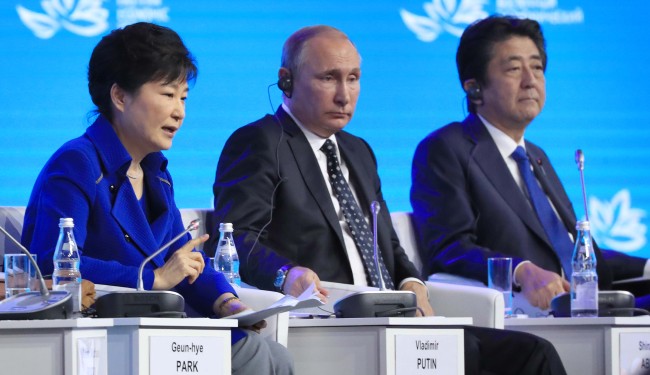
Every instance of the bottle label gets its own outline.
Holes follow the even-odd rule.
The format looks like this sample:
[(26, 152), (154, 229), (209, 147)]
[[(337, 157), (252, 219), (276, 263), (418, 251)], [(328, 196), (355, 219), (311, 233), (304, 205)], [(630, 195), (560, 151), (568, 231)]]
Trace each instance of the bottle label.
[(598, 286), (597, 282), (590, 281), (582, 284), (575, 287), (575, 297), (572, 303), (572, 310), (593, 310), (598, 308)]

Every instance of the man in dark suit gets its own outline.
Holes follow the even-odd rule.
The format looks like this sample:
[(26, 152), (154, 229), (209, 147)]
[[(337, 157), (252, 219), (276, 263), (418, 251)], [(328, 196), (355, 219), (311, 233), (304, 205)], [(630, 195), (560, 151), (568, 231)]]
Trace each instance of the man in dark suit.
[[(545, 100), (545, 71), (547, 59), (544, 38), (539, 24), (532, 20), (494, 16), (471, 25), (463, 34), (457, 52), (457, 65), (461, 83), (466, 94), (470, 114), (464, 121), (450, 124), (430, 134), (418, 145), (413, 161), (411, 199), (416, 229), (420, 239), (420, 250), (427, 274), (445, 272), (472, 278), (487, 283), (487, 257), (513, 256), (514, 280), (530, 304), (546, 310), (553, 297), (570, 289), (566, 276), (569, 271), (563, 269), (556, 236), (550, 237), (529, 198), (530, 194), (513, 153), (521, 146), (531, 162), (525, 168), (532, 168), (538, 184), (552, 207), (553, 220), (559, 221), (560, 240), (565, 242), (569, 259), (575, 236), (576, 217), (571, 203), (546, 154), (532, 143), (524, 140), (524, 130), (542, 110)], [(626, 266), (617, 268), (614, 273), (619, 278), (642, 275), (645, 260), (607, 251), (607, 261), (596, 246), (599, 282), (602, 289), (610, 288), (612, 280), (611, 264), (622, 264), (621, 259), (627, 260)]]
[[(209, 226), (216, 229), (220, 222), (234, 222), (236, 242), (240, 257), (242, 280), (264, 289), (279, 290), (297, 295), (313, 282), (326, 294), (319, 286), (320, 279), (342, 283), (368, 285), (368, 271), (355, 246), (355, 240), (340, 208), (339, 200), (333, 195), (326, 167), (327, 157), (320, 149), (328, 138), (338, 149), (341, 169), (351, 185), (367, 223), (371, 201), (379, 201), (382, 205), (378, 219), (378, 243), (388, 273), (397, 280), (394, 287), (415, 292), (418, 297), (418, 305), (427, 313), (431, 313), (426, 289), (419, 279), (419, 274), (400, 246), (383, 199), (374, 154), (365, 141), (343, 130), (353, 115), (360, 88), (360, 58), (354, 46), (342, 32), (326, 27), (313, 27), (294, 34), (285, 44), (282, 67), (279, 72), (279, 84), (284, 92), (284, 103), (276, 112), (238, 130), (228, 139), (220, 157), (214, 186), (215, 214)], [(286, 278), (287, 282), (275, 287), (277, 279)], [(209, 252), (215, 245), (206, 246)]]
[[(376, 271), (364, 261), (371, 236), (369, 228), (371, 202), (376, 201), (382, 204), (378, 217), (378, 239), (383, 278), (390, 288), (414, 291), (423, 315), (434, 315), (427, 297), (427, 290), (417, 271), (400, 246), (382, 195), (374, 153), (365, 141), (343, 130), (353, 116), (360, 88), (360, 57), (354, 45), (341, 31), (327, 26), (315, 26), (301, 29), (288, 38), (284, 46), (278, 85), (284, 92), (284, 102), (277, 112), (239, 129), (226, 142), (218, 164), (214, 187), (215, 209), (207, 228), (214, 233), (219, 222), (233, 222), (235, 229), (235, 240), (240, 256), (242, 278), (246, 282), (261, 288), (297, 295), (314, 282), (323, 299), (329, 294), (320, 285), (320, 280), (361, 285), (378, 285)], [(520, 333), (468, 327), (465, 336), (466, 373), (475, 374), (481, 371), (518, 374), (563, 374), (564, 370), (555, 350), (547, 341)], [(215, 245), (207, 245), (208, 251)]]

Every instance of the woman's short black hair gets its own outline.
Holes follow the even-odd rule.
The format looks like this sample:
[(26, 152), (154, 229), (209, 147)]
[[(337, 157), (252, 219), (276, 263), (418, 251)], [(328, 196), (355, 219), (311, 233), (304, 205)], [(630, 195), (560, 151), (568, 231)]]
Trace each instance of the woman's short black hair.
[(140, 22), (117, 29), (102, 38), (93, 51), (88, 65), (88, 88), (93, 102), (97, 107), (97, 111), (112, 122), (110, 90), (114, 83), (127, 92), (134, 93), (145, 83), (155, 81), (162, 81), (169, 83), (181, 80), (190, 83), (196, 79), (198, 72), (195, 60), (177, 33), (166, 27), (144, 22)]

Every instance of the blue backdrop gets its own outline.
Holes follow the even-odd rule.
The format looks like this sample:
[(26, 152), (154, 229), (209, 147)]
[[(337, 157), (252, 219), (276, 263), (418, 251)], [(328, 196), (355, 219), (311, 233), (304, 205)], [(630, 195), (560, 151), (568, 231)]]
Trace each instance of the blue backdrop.
[(642, 72), (650, 65), (650, 35), (645, 28), (650, 4), (643, 0), (629, 0), (617, 2), (554, 0), (427, 0), (324, 1), (114, 0), (7, 0), (0, 2), (0, 71), (4, 72), (0, 88), (0, 114), (4, 129), (0, 142), (0, 205), (26, 205), (35, 177), (49, 156), (65, 141), (84, 133), (92, 106), (86, 87), (86, 67), (92, 48), (108, 30), (141, 20), (159, 23), (177, 30), (198, 60), (200, 73), (188, 99), (186, 120), (168, 155), (179, 207), (212, 207), (211, 187), (219, 153), (229, 133), (273, 110), (281, 101), (279, 89), (268, 86), (276, 81), (282, 43), (295, 30), (306, 25), (327, 24), (343, 29), (357, 45), (363, 59), (362, 92), (355, 117), (347, 129), (369, 141), (377, 154), (385, 197), (392, 211), (409, 211), (410, 162), (416, 145), (428, 132), (466, 115), (455, 66), (455, 53), (460, 33), (468, 23), (493, 13), (526, 15), (541, 21), (548, 43), (547, 102), (544, 112), (530, 127), (525, 136), (547, 150), (579, 213), (583, 212), (578, 173), (572, 156), (578, 147), (585, 151), (590, 217), (595, 236), (604, 246), (650, 257), (646, 236), (647, 212), (650, 208), (649, 164), (650, 108), (643, 101), (647, 96), (648, 80)]

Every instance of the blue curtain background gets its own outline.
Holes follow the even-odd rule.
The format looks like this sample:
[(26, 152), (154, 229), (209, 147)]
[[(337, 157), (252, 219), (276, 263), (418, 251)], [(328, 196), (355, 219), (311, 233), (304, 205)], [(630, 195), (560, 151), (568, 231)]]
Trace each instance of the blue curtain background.
[(418, 142), (432, 130), (465, 116), (464, 96), (454, 68), (458, 34), (470, 21), (495, 13), (524, 14), (543, 22), (549, 57), (547, 73), (547, 103), (542, 115), (531, 124), (525, 136), (547, 150), (580, 216), (584, 212), (578, 172), (574, 162), (574, 151), (580, 147), (586, 154), (585, 174), (593, 232), (603, 246), (650, 257), (646, 234), (650, 205), (649, 172), (650, 108), (647, 103), (650, 34), (645, 27), (650, 4), (642, 0), (615, 2), (555, 0), (428, 0), (323, 1), (119, 0), (8, 0), (0, 2), (0, 71), (4, 72), (0, 89), (0, 116), (3, 132), (0, 142), (0, 205), (26, 205), (31, 188), (42, 165), (62, 143), (85, 132), (93, 108), (86, 87), (86, 68), (91, 51), (102, 35), (113, 28), (141, 20), (163, 24), (177, 30), (199, 62), (199, 77), (188, 98), (187, 117), (171, 151), (165, 152), (175, 181), (176, 197), (179, 207), (212, 207), (211, 187), (219, 154), (227, 137), (237, 128), (274, 110), (282, 100), (276, 82), (282, 44), (292, 32), (305, 25), (328, 24), (342, 29), (355, 42), (363, 58), (362, 92), (355, 117), (346, 129), (366, 139), (376, 151), (385, 197), (392, 211), (411, 211), (409, 199), (411, 157)]

